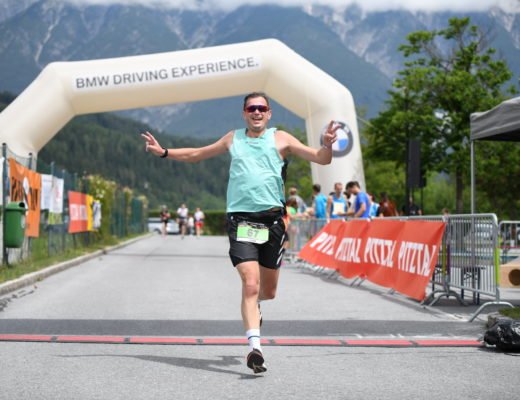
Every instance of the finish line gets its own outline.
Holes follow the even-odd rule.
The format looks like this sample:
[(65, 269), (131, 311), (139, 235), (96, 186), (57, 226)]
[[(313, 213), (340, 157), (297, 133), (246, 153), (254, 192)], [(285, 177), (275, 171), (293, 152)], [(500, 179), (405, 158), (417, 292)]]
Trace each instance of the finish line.
[[(175, 345), (247, 345), (248, 341), (244, 338), (206, 338), (184, 337), (122, 336), (66, 335), (45, 335), (3, 334), (0, 337), (0, 342), (32, 342), (55, 343), (95, 343), (102, 344)], [(396, 348), (433, 347), (484, 347), (483, 343), (477, 340), (459, 339), (420, 339), (416, 340), (398, 339), (348, 339), (344, 340), (338, 339), (313, 339), (291, 338), (277, 338), (267, 339), (263, 338), (261, 344), (267, 346), (305, 346), (328, 347), (392, 347)]]

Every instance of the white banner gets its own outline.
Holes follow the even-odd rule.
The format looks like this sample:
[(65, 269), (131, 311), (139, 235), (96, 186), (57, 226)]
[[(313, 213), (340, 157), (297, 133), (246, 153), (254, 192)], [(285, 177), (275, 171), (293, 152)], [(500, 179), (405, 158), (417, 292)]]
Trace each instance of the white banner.
[(40, 207), (41, 210), (49, 210), (52, 198), (52, 190), (53, 176), (46, 174), (41, 174), (41, 184)]
[(63, 198), (64, 184), (64, 180), (60, 178), (53, 177), (52, 182), (52, 192), (49, 210), (52, 213), (56, 213), (61, 214), (63, 211)]

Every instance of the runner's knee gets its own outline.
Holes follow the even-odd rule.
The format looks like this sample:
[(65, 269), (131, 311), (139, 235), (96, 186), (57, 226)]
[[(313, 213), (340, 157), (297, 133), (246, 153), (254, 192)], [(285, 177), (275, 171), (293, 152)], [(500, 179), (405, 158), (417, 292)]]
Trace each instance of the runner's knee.
[(258, 296), (259, 294), (259, 284), (258, 280), (252, 279), (248, 279), (243, 282), (243, 287), (244, 293), (246, 297)]

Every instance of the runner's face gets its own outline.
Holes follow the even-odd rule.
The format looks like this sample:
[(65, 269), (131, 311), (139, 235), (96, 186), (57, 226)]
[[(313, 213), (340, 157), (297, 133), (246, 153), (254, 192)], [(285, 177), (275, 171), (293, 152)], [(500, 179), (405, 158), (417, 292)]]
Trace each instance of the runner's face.
[[(246, 110), (243, 111), (243, 117), (247, 125), (249, 130), (253, 132), (260, 133), (266, 128), (267, 124), (270, 119), (272, 114), (270, 108), (267, 112), (262, 112), (257, 109), (253, 112), (249, 112)], [(246, 109), (250, 106), (256, 106), (260, 105), (263, 106), (268, 107), (267, 101), (262, 97), (249, 98), (246, 104)]]

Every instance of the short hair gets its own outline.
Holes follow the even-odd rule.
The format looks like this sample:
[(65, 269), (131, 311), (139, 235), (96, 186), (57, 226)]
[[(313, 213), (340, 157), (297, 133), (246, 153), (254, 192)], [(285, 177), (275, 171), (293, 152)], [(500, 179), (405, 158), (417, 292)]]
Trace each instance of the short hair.
[(289, 206), (296, 208), (297, 208), (298, 205), (297, 202), (296, 198), (288, 198), (286, 202), (286, 205)]
[(252, 92), (248, 94), (247, 94), (244, 99), (243, 108), (245, 110), (248, 100), (252, 99), (253, 98), (261, 97), (265, 99), (266, 102), (268, 107), (270, 108), (270, 104), (268, 96), (263, 92)]
[(357, 187), (359, 188), (360, 186), (358, 182), (356, 181), (351, 181), (346, 184), (346, 189), (351, 189), (349, 188)]
[(314, 184), (312, 187), (312, 188), (314, 191), (319, 193), (320, 191), (321, 193), (321, 185), (319, 184)]
[(289, 190), (289, 194), (292, 195), (296, 195), (298, 191), (296, 187), (291, 187)]

